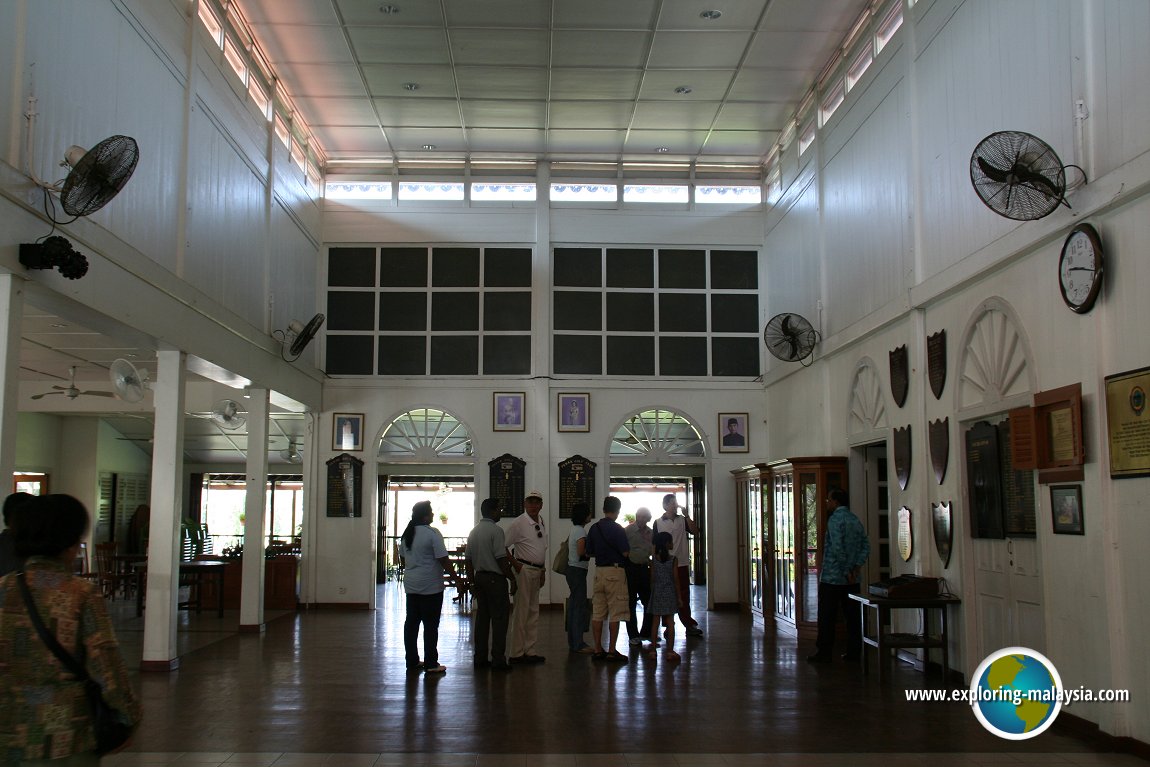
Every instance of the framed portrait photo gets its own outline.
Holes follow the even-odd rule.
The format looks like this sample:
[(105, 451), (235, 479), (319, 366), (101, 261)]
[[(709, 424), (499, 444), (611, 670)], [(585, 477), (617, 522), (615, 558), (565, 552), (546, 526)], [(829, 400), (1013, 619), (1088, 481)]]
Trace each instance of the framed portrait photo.
[(525, 392), (493, 392), (493, 430), (498, 432), (503, 431), (525, 431), (525, 414), (524, 410), (525, 398)]
[(1060, 534), (1084, 535), (1081, 489), (1081, 485), (1051, 485), (1050, 489), (1053, 533)]
[(718, 413), (718, 440), (720, 453), (744, 453), (749, 452), (748, 413)]
[(557, 419), (559, 432), (590, 432), (590, 418), (589, 407), (590, 397), (589, 393), (559, 393)]
[(363, 447), (363, 430), (364, 414), (336, 413), (333, 418), (333, 430), (332, 451), (361, 451)]

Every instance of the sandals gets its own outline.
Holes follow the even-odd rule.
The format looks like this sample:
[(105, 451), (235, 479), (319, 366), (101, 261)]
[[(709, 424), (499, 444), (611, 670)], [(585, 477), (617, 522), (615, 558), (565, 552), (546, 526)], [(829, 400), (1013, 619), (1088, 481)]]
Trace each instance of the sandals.
[(592, 656), (592, 660), (599, 661), (603, 661), (608, 659), (608, 652), (600, 650), (593, 652)]
[(617, 651), (612, 651), (606, 655), (606, 660), (625, 664), (629, 662), (629, 658), (625, 655), (622, 654)]

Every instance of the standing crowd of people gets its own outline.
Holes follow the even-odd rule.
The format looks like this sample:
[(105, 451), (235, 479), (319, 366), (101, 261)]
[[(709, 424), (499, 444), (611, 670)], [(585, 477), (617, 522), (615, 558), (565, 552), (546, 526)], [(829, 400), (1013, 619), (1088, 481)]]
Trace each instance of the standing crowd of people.
[[(665, 658), (676, 661), (674, 616), (678, 615), (688, 636), (703, 636), (691, 612), (688, 595), (688, 535), (698, 535), (698, 526), (678, 504), (674, 493), (663, 497), (663, 514), (653, 522), (650, 510), (638, 508), (634, 522), (625, 528), (618, 523), (622, 502), (612, 495), (604, 498), (602, 519), (588, 526), (592, 513), (586, 502), (573, 505), (570, 528), (558, 549), (570, 595), (566, 603), (565, 626), (569, 653), (590, 655), (597, 662), (628, 663), (628, 655), (616, 649), (621, 625), (625, 624), (631, 646), (646, 645), (647, 656), (657, 657), (657, 648), (666, 641)], [(539, 595), (546, 582), (550, 534), (542, 514), (543, 494), (533, 489), (524, 498), (524, 512), (504, 528), (498, 524), (503, 511), (501, 500), (489, 497), (481, 503), (481, 520), (469, 533), (466, 549), (466, 578), (477, 604), (473, 623), (474, 667), (508, 672), (517, 664), (539, 664), (547, 660), (538, 651)], [(436, 646), (445, 582), (460, 584), (438, 531), (431, 528), (432, 505), (424, 500), (413, 507), (412, 519), (402, 537), (408, 612), (404, 630), (407, 667), (411, 672), (443, 673)], [(588, 600), (588, 578), (591, 561), (596, 565), (593, 590)], [(417, 640), (422, 626), (424, 637), (422, 661)], [(638, 622), (638, 605), (643, 604), (643, 622)], [(590, 628), (591, 644), (584, 638)]]

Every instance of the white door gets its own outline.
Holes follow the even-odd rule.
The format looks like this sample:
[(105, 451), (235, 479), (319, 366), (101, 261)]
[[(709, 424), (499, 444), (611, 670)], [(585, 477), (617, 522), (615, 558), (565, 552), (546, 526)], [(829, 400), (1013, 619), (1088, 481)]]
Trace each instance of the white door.
[[(1008, 646), (1022, 646), (1045, 652), (1045, 640), (1041, 568), (1038, 543), (1035, 537), (1012, 537), (1009, 532), (1000, 538), (975, 538), (971, 540), (974, 565), (975, 595), (975, 616), (979, 646), (970, 661), (975, 665), (990, 653)], [(1001, 452), (1000, 473), (1010, 470), (1009, 439), (1001, 439), (999, 446)], [(1033, 474), (1016, 472), (1015, 477), (1031, 484), (1030, 491), (1033, 498)], [(977, 515), (977, 501), (971, 502), (971, 492), (967, 489), (967, 507)], [(1003, 493), (1003, 505), (1009, 504), (1008, 491)], [(967, 477), (971, 476), (973, 469), (968, 464)], [(1029, 513), (1036, 514), (1036, 509), (1029, 507)]]

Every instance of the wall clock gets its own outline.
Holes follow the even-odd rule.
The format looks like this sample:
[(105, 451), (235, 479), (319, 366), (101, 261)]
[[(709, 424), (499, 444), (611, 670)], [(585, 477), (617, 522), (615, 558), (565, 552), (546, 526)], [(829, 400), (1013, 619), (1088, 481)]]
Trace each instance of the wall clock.
[(1072, 230), (1063, 245), (1059, 262), (1059, 283), (1062, 296), (1068, 307), (1073, 311), (1079, 313), (1086, 313), (1092, 308), (1102, 286), (1104, 260), (1102, 244), (1097, 231), (1090, 224), (1080, 224)]

